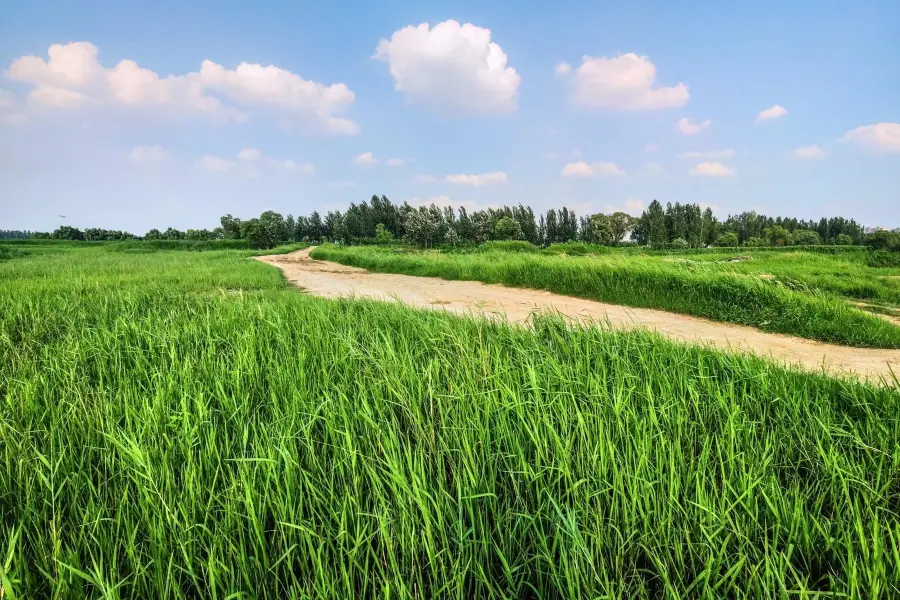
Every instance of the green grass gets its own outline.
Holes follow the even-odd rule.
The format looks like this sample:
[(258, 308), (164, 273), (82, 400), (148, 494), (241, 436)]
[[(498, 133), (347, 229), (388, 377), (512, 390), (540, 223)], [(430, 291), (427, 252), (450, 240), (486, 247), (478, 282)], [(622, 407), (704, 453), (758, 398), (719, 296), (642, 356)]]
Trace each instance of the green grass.
[(573, 328), (556, 318), (538, 318), (533, 331), (382, 303), (321, 300), (290, 289), (276, 269), (247, 259), (249, 252), (121, 254), (91, 247), (43, 250), (0, 264), (0, 579), (4, 598), (619, 598), (896, 597), (900, 590), (900, 394), (895, 390), (784, 370), (758, 359), (674, 345), (649, 334)]
[[(344, 247), (325, 245), (314, 250), (311, 256), (377, 271), (436, 277), (454, 280), (470, 280), (547, 290), (562, 294), (636, 307), (654, 308), (727, 322), (757, 327), (763, 330), (858, 347), (900, 348), (900, 327), (864, 312), (827, 290), (808, 286), (795, 272), (809, 261), (834, 261), (832, 257), (824, 255), (775, 254), (775, 260), (788, 260), (780, 273), (792, 273), (801, 279), (766, 279), (743, 265), (751, 264), (768, 269), (772, 261), (755, 259), (741, 263), (712, 262), (726, 258), (720, 255), (698, 255), (693, 261), (688, 257), (645, 256), (614, 252), (608, 255), (577, 257), (490, 251), (461, 254), (436, 251), (384, 250), (372, 247)], [(837, 287), (838, 276), (830, 274), (815, 274), (816, 279)], [(851, 276), (845, 286), (855, 285)]]

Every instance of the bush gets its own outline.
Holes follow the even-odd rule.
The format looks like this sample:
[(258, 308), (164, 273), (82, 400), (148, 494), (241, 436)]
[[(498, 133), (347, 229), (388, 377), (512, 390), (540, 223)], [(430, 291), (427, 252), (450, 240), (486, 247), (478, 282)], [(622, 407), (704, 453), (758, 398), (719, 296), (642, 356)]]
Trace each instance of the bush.
[(494, 230), (495, 237), (500, 240), (522, 240), (524, 237), (520, 223), (516, 220), (509, 217), (503, 217), (497, 221)]
[(726, 232), (728, 233), (721, 234), (716, 241), (716, 245), (722, 247), (737, 247), (739, 244), (739, 239), (737, 234), (733, 232)]
[(676, 238), (669, 243), (669, 247), (675, 249), (685, 249), (689, 247), (688, 243), (685, 239), (681, 238)]
[(792, 238), (793, 245), (820, 245), (822, 242), (820, 235), (815, 231), (804, 229), (793, 231)]
[(834, 245), (847, 246), (853, 245), (853, 238), (846, 234), (839, 234), (834, 240)]
[(744, 242), (744, 246), (751, 247), (763, 247), (771, 245), (764, 239), (756, 237), (750, 237)]

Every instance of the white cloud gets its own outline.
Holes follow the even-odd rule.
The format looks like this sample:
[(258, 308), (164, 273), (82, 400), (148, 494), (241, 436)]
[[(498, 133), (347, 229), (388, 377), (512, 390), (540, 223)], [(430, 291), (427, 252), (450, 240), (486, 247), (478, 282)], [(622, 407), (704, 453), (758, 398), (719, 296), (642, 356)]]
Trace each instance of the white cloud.
[(463, 174), (447, 175), (444, 180), (449, 183), (479, 187), (486, 185), (494, 184), (507, 183), (508, 180), (506, 172), (488, 172), (490, 173), (476, 174), (472, 175), (468, 174)]
[(499, 45), (491, 41), (491, 31), (468, 23), (462, 25), (455, 20), (448, 20), (431, 27), (426, 23), (415, 26), (410, 25), (394, 32), (389, 40), (380, 40), (374, 58), (387, 62), (397, 90), (405, 93), (409, 99), (442, 109), (484, 114), (508, 113), (516, 110), (520, 77), (513, 68), (507, 65), (507, 57)]
[(721, 177), (726, 177), (736, 175), (736, 170), (732, 168), (729, 168), (718, 162), (706, 161), (698, 164), (690, 169), (690, 174), (696, 176)]
[(354, 134), (359, 130), (355, 122), (335, 115), (344, 111), (355, 99), (354, 93), (343, 83), (328, 85), (306, 80), (291, 72), (272, 65), (266, 66), (258, 64), (242, 63), (232, 70), (205, 59), (201, 65), (200, 78), (204, 86), (224, 93), (241, 105), (255, 107), (269, 107), (291, 115), (314, 121), (331, 133)]
[(818, 146), (812, 145), (814, 146), (801, 147), (793, 151), (792, 156), (799, 159), (823, 159), (827, 157), (825, 150)]
[(639, 216), (642, 212), (645, 205), (643, 201), (631, 198), (629, 198), (624, 201), (624, 206), (616, 206), (609, 204), (606, 205), (605, 210), (608, 214), (616, 212), (624, 212), (633, 216)]
[(661, 148), (660, 144), (654, 143), (649, 143), (644, 146), (644, 150), (649, 152), (650, 151), (655, 151)]
[(682, 118), (677, 121), (676, 125), (681, 132), (686, 135), (694, 135), (705, 129), (709, 128), (711, 125), (711, 120), (698, 121), (688, 118)]
[(378, 160), (374, 158), (373, 153), (371, 152), (366, 152), (357, 156), (353, 160), (354, 164), (361, 166), (373, 166), (378, 165)]
[(268, 166), (305, 174), (312, 174), (316, 171), (314, 165), (310, 163), (299, 163), (292, 159), (278, 159), (265, 156), (260, 150), (253, 148), (244, 148), (238, 152), (235, 160), (212, 155), (206, 155), (197, 160), (197, 166), (204, 170), (216, 172), (223, 172), (238, 168), (238, 173), (245, 177), (252, 178), (259, 177), (261, 170)]
[(240, 150), (237, 156), (238, 159), (242, 161), (256, 161), (260, 160), (262, 156), (262, 152), (260, 150), (253, 148), (245, 148)]
[(665, 171), (662, 166), (655, 162), (647, 162), (644, 168), (644, 174), (652, 176), (661, 174)]
[(53, 87), (40, 87), (30, 92), (27, 96), (29, 103), (45, 107), (54, 108), (72, 108), (86, 103), (88, 99), (84, 94), (61, 88)]
[(549, 161), (553, 161), (558, 159), (558, 155), (557, 154), (552, 152), (547, 152), (549, 153), (544, 153), (540, 156), (544, 159)]
[(844, 139), (858, 144), (870, 150), (881, 152), (900, 152), (900, 123), (881, 122), (876, 124), (865, 126), (855, 128), (846, 134)]
[(203, 60), (199, 71), (178, 75), (161, 76), (131, 60), (122, 60), (112, 67), (105, 67), (98, 60), (98, 49), (90, 42), (74, 42), (67, 44), (54, 44), (48, 49), (48, 59), (26, 55), (13, 61), (6, 73), (8, 78), (33, 86), (28, 95), (29, 103), (37, 107), (59, 108), (90, 104), (102, 107), (116, 106), (133, 110), (153, 110), (175, 116), (198, 115), (220, 121), (244, 121), (248, 117), (242, 109), (270, 110), (287, 123), (297, 123), (332, 133), (353, 134), (359, 129), (355, 123), (338, 115), (354, 102), (354, 94), (342, 83), (327, 85), (305, 80), (298, 75), (274, 66), (242, 63), (232, 70), (208, 60)]
[(560, 62), (555, 67), (555, 72), (557, 76), (562, 76), (570, 74), (572, 69), (571, 65), (565, 62)]
[(405, 160), (401, 158), (391, 158), (386, 161), (386, 166), (391, 167), (399, 167), (404, 166)]
[(356, 187), (357, 184), (355, 182), (347, 180), (342, 181), (338, 181), (329, 183), (327, 187), (336, 188), (351, 188)]
[(788, 110), (781, 106), (776, 104), (771, 107), (760, 112), (757, 117), (756, 121), (759, 122), (765, 120), (771, 120), (779, 118), (787, 114)]
[(692, 151), (679, 154), (677, 158), (688, 159), (725, 159), (733, 157), (735, 154), (735, 150), (728, 148), (730, 149), (716, 150), (703, 152), (701, 151)]
[(221, 157), (210, 155), (206, 155), (197, 160), (197, 166), (204, 170), (218, 172), (228, 171), (235, 166), (234, 162)]
[(413, 178), (415, 182), (420, 183), (433, 183), (437, 181), (437, 178), (432, 175), (428, 174), (418, 174)]
[(143, 163), (158, 162), (166, 160), (168, 156), (167, 152), (160, 145), (152, 145), (148, 146), (135, 146), (131, 149), (129, 156), (132, 161), (138, 163)]
[[(684, 83), (679, 83), (673, 87), (664, 87), (656, 86), (656, 68), (648, 57), (629, 53), (611, 58), (584, 56), (581, 64), (572, 75), (570, 100), (575, 104), (591, 107), (621, 110), (653, 110), (685, 106), (689, 97), (688, 88)], [(561, 74), (558, 67), (557, 74)]]
[(614, 162), (597, 162), (589, 164), (583, 161), (581, 162), (569, 163), (564, 166), (560, 174), (566, 177), (579, 177), (583, 178), (596, 176), (611, 175), (616, 176), (625, 175), (625, 171), (621, 170)]
[(268, 162), (271, 164), (289, 171), (294, 171), (306, 174), (311, 174), (315, 173), (315, 166), (311, 163), (298, 163), (291, 159), (282, 160), (274, 159), (268, 159)]

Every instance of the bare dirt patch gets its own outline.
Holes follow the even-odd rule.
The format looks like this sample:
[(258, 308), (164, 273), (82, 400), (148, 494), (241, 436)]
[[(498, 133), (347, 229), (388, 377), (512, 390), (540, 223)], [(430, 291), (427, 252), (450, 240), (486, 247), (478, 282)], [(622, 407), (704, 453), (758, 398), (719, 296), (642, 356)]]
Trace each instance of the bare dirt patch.
[(352, 297), (401, 302), (414, 307), (441, 310), (469, 316), (501, 317), (513, 323), (525, 323), (533, 313), (558, 312), (581, 322), (606, 321), (618, 329), (647, 328), (678, 341), (700, 344), (728, 351), (749, 352), (810, 371), (825, 371), (836, 374), (852, 374), (869, 380), (893, 382), (892, 370), (900, 376), (900, 350), (864, 349), (839, 346), (788, 336), (763, 332), (749, 327), (714, 322), (699, 318), (656, 310), (631, 308), (554, 294), (544, 291), (507, 287), (468, 281), (451, 281), (434, 278), (368, 272), (364, 269), (310, 259), (310, 248), (289, 254), (259, 257), (256, 259), (279, 267), (291, 282), (310, 293), (327, 298)]

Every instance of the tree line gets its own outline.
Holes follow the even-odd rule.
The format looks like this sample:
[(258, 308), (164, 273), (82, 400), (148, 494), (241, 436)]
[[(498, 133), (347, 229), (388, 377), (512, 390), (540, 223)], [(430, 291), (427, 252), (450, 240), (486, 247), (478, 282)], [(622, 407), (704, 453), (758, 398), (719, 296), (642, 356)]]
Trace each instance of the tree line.
[[(751, 211), (729, 216), (721, 222), (710, 209), (694, 204), (662, 204), (654, 199), (638, 218), (623, 212), (597, 213), (579, 217), (573, 210), (564, 207), (537, 214), (530, 207), (521, 204), (468, 212), (466, 207), (412, 206), (408, 203), (394, 204), (385, 196), (373, 195), (370, 200), (351, 204), (345, 211), (333, 210), (321, 215), (317, 210), (306, 216), (284, 215), (268, 210), (255, 218), (241, 219), (228, 214), (221, 217), (219, 226), (209, 229), (152, 229), (141, 237), (146, 240), (197, 240), (242, 239), (259, 248), (271, 247), (282, 242), (311, 242), (332, 241), (347, 244), (383, 244), (402, 241), (424, 247), (439, 245), (478, 244), (493, 240), (523, 240), (539, 246), (575, 241), (606, 245), (638, 244), (656, 248), (694, 248), (712, 246), (846, 245), (867, 243), (881, 249), (900, 249), (900, 233), (887, 232), (866, 236), (863, 227), (854, 220), (838, 217), (809, 220), (768, 216)], [(77, 240), (122, 240), (139, 238), (129, 232), (93, 228), (82, 230), (64, 225), (51, 233), (0, 232), (0, 237), (26, 237)]]

